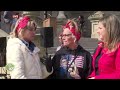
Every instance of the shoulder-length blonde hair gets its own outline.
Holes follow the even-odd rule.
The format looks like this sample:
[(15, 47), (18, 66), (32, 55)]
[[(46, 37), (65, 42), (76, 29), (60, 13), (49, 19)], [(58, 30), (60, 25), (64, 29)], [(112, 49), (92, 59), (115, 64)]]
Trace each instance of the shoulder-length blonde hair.
[(110, 51), (118, 48), (117, 47), (117, 46), (120, 41), (120, 19), (115, 15), (105, 15), (104, 17), (99, 20), (99, 22), (101, 22), (105, 28), (107, 33), (105, 39), (106, 37), (106, 46)]
[(13, 29), (13, 30), (10, 34), (11, 37), (14, 38), (19, 38), (19, 35), (23, 36), (24, 32), (26, 29), (31, 30), (32, 29), (36, 30), (37, 26), (37, 24), (35, 23), (36, 22), (30, 19), (25, 27), (26, 28), (18, 28), (20, 29), (19, 32), (20, 30), (19, 34), (16, 29), (18, 25), (22, 18), (21, 18), (19, 19), (18, 19), (16, 23), (14, 28)]

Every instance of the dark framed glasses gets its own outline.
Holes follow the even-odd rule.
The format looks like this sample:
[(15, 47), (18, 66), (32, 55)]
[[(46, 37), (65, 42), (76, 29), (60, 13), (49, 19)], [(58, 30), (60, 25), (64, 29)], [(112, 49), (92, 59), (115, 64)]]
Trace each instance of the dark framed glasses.
[(68, 37), (72, 35), (73, 34), (62, 34), (62, 37)]

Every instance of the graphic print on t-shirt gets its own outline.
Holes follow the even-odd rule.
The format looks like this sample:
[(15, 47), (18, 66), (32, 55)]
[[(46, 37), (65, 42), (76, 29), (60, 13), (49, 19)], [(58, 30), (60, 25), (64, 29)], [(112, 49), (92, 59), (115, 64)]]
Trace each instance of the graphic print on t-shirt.
[[(84, 57), (83, 56), (77, 56), (76, 59), (74, 60), (74, 62), (72, 62), (75, 56), (74, 55), (64, 55), (64, 56), (62, 56), (61, 60), (60, 60), (60, 75), (62, 78), (69, 78), (72, 79), (72, 77), (71, 76), (70, 73), (74, 74), (74, 73), (77, 73), (79, 76), (78, 69), (77, 68), (83, 68), (83, 61), (84, 61)], [(72, 64), (71, 64), (72, 63)], [(70, 66), (70, 67), (69, 66)], [(69, 67), (69, 68), (68, 67)]]

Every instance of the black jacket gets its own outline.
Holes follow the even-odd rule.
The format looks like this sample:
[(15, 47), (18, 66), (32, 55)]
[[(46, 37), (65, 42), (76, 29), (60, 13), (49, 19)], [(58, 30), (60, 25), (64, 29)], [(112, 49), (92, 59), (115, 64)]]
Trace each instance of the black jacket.
[[(49, 64), (48, 66), (50, 67), (46, 67), (49, 69), (50, 72), (51, 68), (53, 68), (53, 73), (47, 78), (50, 79), (75, 79), (69, 75), (68, 70), (70, 63), (71, 65), (71, 66), (69, 70), (74, 70), (72, 69), (74, 65), (77, 67), (78, 72), (79, 76), (80, 74), (81, 79), (83, 79), (87, 78), (88, 74), (89, 76), (92, 70), (92, 64), (91, 66), (92, 59), (91, 54), (80, 46), (79, 44), (77, 48), (78, 49), (72, 50), (70, 50), (70, 49), (66, 47), (62, 47), (59, 51), (58, 50), (52, 59), (51, 64), (50, 66), (50, 62), (49, 60)], [(76, 66), (75, 62), (74, 64), (71, 64), (72, 60), (76, 57), (74, 56), (77, 56), (75, 60), (73, 62), (79, 61), (80, 62), (76, 64), (79, 66)], [(69, 62), (65, 62), (65, 60), (67, 61)]]

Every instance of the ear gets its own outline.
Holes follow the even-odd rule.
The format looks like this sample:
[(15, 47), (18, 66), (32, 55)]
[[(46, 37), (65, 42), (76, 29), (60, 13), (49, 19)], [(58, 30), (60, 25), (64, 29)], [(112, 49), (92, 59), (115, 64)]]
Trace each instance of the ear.
[(76, 40), (78, 39), (74, 38), (74, 42), (76, 42)]

